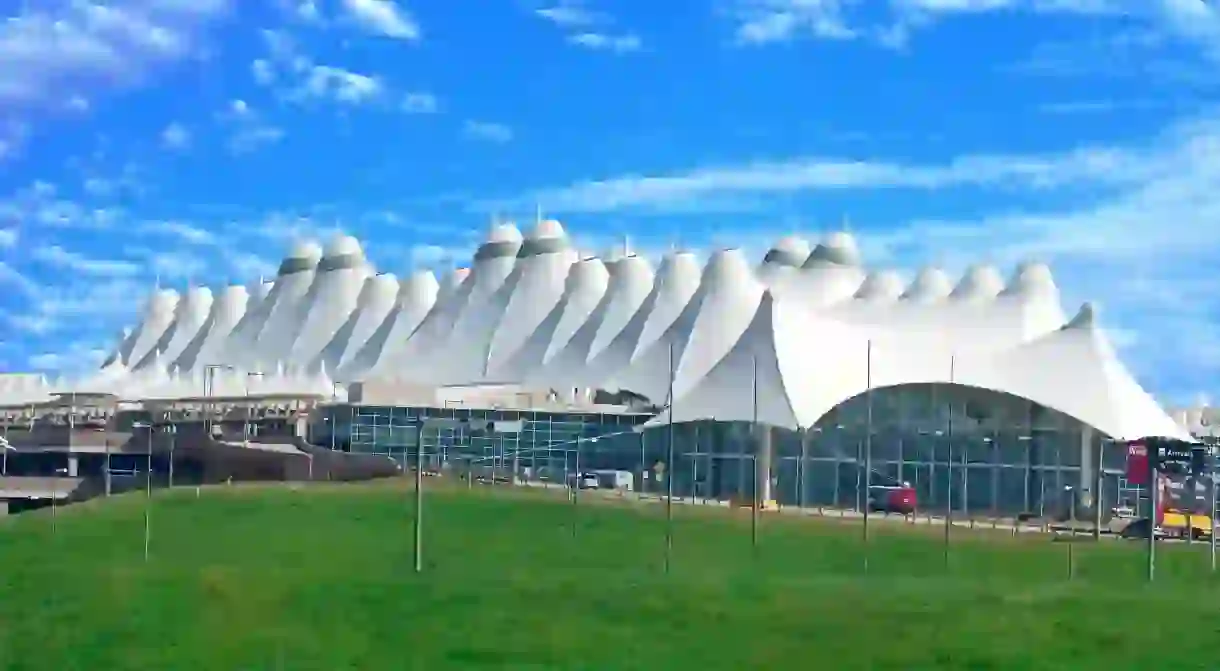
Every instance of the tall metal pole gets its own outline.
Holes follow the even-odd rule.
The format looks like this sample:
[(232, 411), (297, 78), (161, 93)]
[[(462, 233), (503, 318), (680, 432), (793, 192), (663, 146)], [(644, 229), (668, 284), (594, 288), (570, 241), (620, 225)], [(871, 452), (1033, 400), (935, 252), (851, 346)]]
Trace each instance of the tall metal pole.
[(104, 439), (104, 459), (104, 495), (107, 497), (111, 496), (112, 488), (111, 459), (111, 452), (109, 438)]
[(673, 543), (673, 478), (672, 469), (674, 449), (674, 412), (675, 408), (674, 389), (675, 365), (673, 344), (670, 340), (668, 348), (668, 390), (669, 420), (667, 428), (666, 476), (665, 535), (664, 571), (667, 575), (671, 570)]
[(754, 481), (751, 511), (751, 539), (752, 547), (756, 553), (758, 547), (759, 507), (762, 494), (762, 478), (766, 477), (766, 484), (770, 484), (770, 473), (763, 474), (760, 469), (759, 458), (762, 449), (770, 449), (769, 440), (764, 442), (758, 422), (758, 390), (757, 357), (755, 354), (752, 358), (752, 408), (751, 431), (755, 441), (755, 452), (753, 460), (753, 477)]
[(413, 547), (414, 569), (415, 573), (421, 573), (423, 569), (423, 506), (424, 502), (423, 491), (423, 454), (424, 446), (423, 442), (424, 424), (423, 418), (417, 419), (415, 467), (415, 499), (413, 527), (414, 532)]
[(950, 552), (951, 530), (953, 518), (953, 415), (952, 386), (955, 382), (955, 355), (950, 356), (950, 370), (949, 379), (950, 383), (947, 422), (947, 491), (946, 510), (944, 522), (944, 562), (946, 569), (950, 568)]
[(580, 458), (581, 436), (578, 435), (575, 443), (574, 466), (575, 471), (571, 498), (572, 508), (571, 534), (575, 538), (577, 534), (578, 510), (578, 500), (582, 477), (580, 470)]
[(61, 468), (56, 467), (52, 479), (52, 499), (51, 503), (52, 513), (52, 540), (55, 541), (57, 534), (57, 510), (58, 488), (58, 480)]
[(1103, 516), (1102, 509), (1104, 500), (1102, 491), (1104, 470), (1104, 447), (1107, 441), (1099, 437), (1097, 441), (1096, 458), (1094, 466), (1094, 474), (1093, 493), (1094, 521), (1093, 538), (1096, 542), (1100, 540)]
[(170, 443), (168, 452), (169, 456), (168, 473), (168, 488), (172, 490), (174, 486), (174, 479), (175, 471), (174, 460), (176, 445), (176, 425), (170, 424), (165, 428), (169, 434)]
[(869, 569), (869, 544), (870, 540), (869, 525), (871, 503), (869, 499), (869, 494), (871, 487), (872, 455), (873, 415), (873, 394), (871, 380), (871, 364), (872, 342), (870, 338), (866, 345), (866, 429), (864, 463), (865, 474), (862, 534), (863, 554), (863, 566), (866, 573)]
[(1216, 531), (1217, 527), (1215, 516), (1217, 507), (1216, 457), (1215, 448), (1209, 446), (1209, 476), (1211, 495), (1211, 506), (1208, 516), (1209, 523), (1210, 553), (1210, 567), (1212, 572), (1217, 571), (1217, 535)]
[(144, 514), (144, 560), (146, 564), (149, 560), (150, 556), (151, 528), (152, 486), (152, 475), (153, 461), (152, 457), (153, 449), (153, 437), (154, 425), (150, 418), (148, 425), (148, 429), (146, 473), (146, 502)]
[(1148, 528), (1147, 563), (1147, 577), (1149, 582), (1155, 581), (1156, 565), (1156, 535), (1159, 519), (1160, 494), (1159, 455), (1159, 446), (1151, 445), (1147, 447), (1149, 464), (1150, 511)]
[(798, 509), (803, 515), (806, 505), (806, 471), (808, 456), (808, 443), (812, 432), (812, 428), (808, 428), (800, 431), (800, 459), (797, 470), (798, 474), (798, 478), (797, 501)]
[(646, 431), (640, 431), (640, 488), (642, 494), (647, 494), (647, 474), (648, 470), (646, 460)]
[(1067, 553), (1067, 563), (1068, 579), (1073, 581), (1075, 570), (1074, 547), (1076, 539), (1076, 501), (1074, 488), (1068, 485), (1066, 488), (1068, 495), (1070, 510), (1069, 511), (1069, 535)]

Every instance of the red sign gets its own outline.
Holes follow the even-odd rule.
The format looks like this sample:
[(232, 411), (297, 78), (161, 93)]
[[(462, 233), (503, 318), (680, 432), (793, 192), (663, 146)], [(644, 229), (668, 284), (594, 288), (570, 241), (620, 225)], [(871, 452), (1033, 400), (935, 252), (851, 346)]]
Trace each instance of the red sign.
[(1147, 485), (1149, 481), (1149, 457), (1147, 445), (1139, 442), (1128, 443), (1126, 475), (1128, 484), (1135, 485)]

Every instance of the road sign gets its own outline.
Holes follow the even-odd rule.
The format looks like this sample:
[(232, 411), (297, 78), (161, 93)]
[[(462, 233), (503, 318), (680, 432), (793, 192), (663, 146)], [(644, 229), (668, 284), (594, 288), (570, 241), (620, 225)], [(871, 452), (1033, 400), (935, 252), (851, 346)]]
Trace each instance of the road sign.
[(1149, 439), (1145, 441), (1152, 451), (1149, 456), (1154, 462), (1156, 470), (1167, 473), (1185, 473), (1190, 472), (1193, 459), (1192, 444), (1184, 441), (1168, 439)]
[(1126, 476), (1129, 483), (1133, 485), (1146, 485), (1149, 481), (1149, 451), (1147, 445), (1141, 442), (1133, 442), (1128, 444), (1127, 459), (1127, 472)]

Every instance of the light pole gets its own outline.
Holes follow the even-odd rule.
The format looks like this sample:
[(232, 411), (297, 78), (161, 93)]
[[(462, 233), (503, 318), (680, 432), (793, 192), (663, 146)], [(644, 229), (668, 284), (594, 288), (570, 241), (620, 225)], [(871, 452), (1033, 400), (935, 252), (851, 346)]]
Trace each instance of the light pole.
[[(415, 479), (415, 502), (413, 520), (413, 555), (414, 571), (420, 574), (423, 570), (423, 522), (424, 490), (423, 471), (424, 429), (440, 430), (446, 428), (469, 427), (469, 422), (465, 420), (421, 417), (416, 417), (409, 420), (416, 430)], [(522, 425), (519, 421), (511, 424), (509, 432), (519, 433)], [(499, 431), (495, 422), (489, 422), (488, 426), (494, 433)]]
[(174, 478), (175, 470), (174, 461), (176, 445), (176, 425), (171, 423), (163, 427), (164, 431), (169, 434), (169, 448), (168, 453), (169, 457), (168, 470), (168, 488), (172, 490), (174, 486)]
[(1100, 540), (1103, 516), (1102, 511), (1103, 502), (1102, 489), (1103, 485), (1105, 445), (1111, 440), (1103, 438), (1097, 441), (1096, 460), (1094, 467), (1093, 496), (1093, 514), (1094, 520), (1093, 538), (1095, 542)]
[(8, 452), (17, 450), (9, 443), (6, 436), (0, 437), (0, 459), (2, 459), (2, 466), (0, 466), (0, 475), (7, 475)]
[(52, 519), (52, 534), (54, 538), (57, 534), (57, 501), (59, 493), (58, 481), (60, 476), (68, 473), (68, 468), (57, 467), (54, 471), (52, 479), (52, 495), (51, 499)]
[(217, 371), (232, 371), (236, 368), (230, 364), (208, 364), (204, 366), (205, 378), (204, 376), (205, 413), (204, 428), (206, 437), (211, 440), (212, 434), (212, 417), (214, 409), (211, 399), (214, 392), (215, 376)]
[(866, 347), (866, 427), (864, 464), (865, 476), (862, 517), (863, 568), (866, 574), (869, 570), (869, 546), (870, 542), (869, 525), (871, 501), (872, 446), (873, 424), (873, 393), (871, 381), (872, 364), (871, 360), (872, 350), (872, 341), (868, 340)]
[(582, 476), (580, 470), (580, 450), (582, 438), (579, 434), (575, 441), (574, 464), (574, 476), (572, 482), (571, 496), (572, 512), (572, 519), (571, 532), (574, 539), (577, 534), (578, 503), (579, 493), (582, 483)]
[(151, 514), (152, 498), (153, 436), (154, 424), (150, 422), (134, 422), (131, 427), (145, 429), (147, 434), (146, 487), (146, 499), (144, 513), (144, 546), (143, 555), (145, 563), (149, 562), (151, 535)]
[(949, 388), (950, 398), (948, 404), (947, 427), (947, 490), (946, 511), (944, 523), (944, 562), (946, 570), (950, 569), (950, 556), (951, 530), (953, 522), (953, 435), (953, 401), (952, 394), (954, 389), (956, 368), (956, 357), (951, 355), (949, 365)]
[(1076, 536), (1076, 529), (1075, 525), (1076, 519), (1076, 502), (1074, 496), (1074, 489), (1070, 484), (1064, 487), (1069, 507), (1069, 533), (1067, 553), (1067, 568), (1069, 581), (1074, 579), (1074, 547)]
[(671, 340), (668, 349), (668, 414), (666, 464), (665, 541), (664, 570), (667, 575), (671, 570), (673, 543), (673, 478), (672, 469), (674, 450), (674, 412), (675, 408), (674, 387), (675, 369), (674, 348)]
[(1209, 452), (1208, 457), (1211, 506), (1208, 517), (1209, 521), (1210, 568), (1213, 573), (1217, 571), (1217, 524), (1216, 520), (1217, 502), (1217, 484), (1216, 480), (1217, 474), (1216, 464), (1217, 458), (1215, 447), (1209, 445)]
[(423, 439), (425, 420), (417, 417), (416, 425), (415, 489), (414, 532), (413, 552), (414, 566), (415, 573), (421, 573), (423, 569), (423, 538), (422, 534), (423, 516), (423, 452), (424, 448)]
[(251, 378), (263, 378), (263, 372), (247, 372), (245, 376), (244, 385), (244, 396), (246, 405), (244, 422), (243, 427), (243, 442), (248, 448), (251, 430), (251, 425), (250, 421), (252, 412), (250, 393)]
[(3, 435), (0, 438), (0, 475), (7, 475), (8, 452), (14, 449), (7, 439), (9, 426), (11, 419), (7, 416), (5, 419)]

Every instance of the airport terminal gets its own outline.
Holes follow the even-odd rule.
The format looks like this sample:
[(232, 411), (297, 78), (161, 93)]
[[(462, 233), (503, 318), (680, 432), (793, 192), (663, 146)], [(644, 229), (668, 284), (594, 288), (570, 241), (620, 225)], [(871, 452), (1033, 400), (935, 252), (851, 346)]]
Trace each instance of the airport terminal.
[(630, 473), (632, 489), (729, 501), (748, 499), (779, 505), (860, 508), (869, 486), (909, 483), (925, 508), (981, 515), (1042, 514), (1072, 502), (1116, 507), (1139, 492), (1124, 481), (1125, 442), (1149, 436), (1190, 438), (1187, 418), (1163, 410), (1120, 363), (1091, 303), (1067, 315), (1048, 267), (1030, 261), (1006, 277), (992, 266), (972, 265), (958, 279), (931, 265), (906, 278), (895, 269), (867, 267), (850, 234), (834, 233), (815, 244), (786, 237), (757, 262), (738, 249), (717, 250), (706, 258), (677, 250), (654, 263), (623, 248), (599, 256), (575, 250), (559, 222), (544, 220), (524, 237), (513, 224), (496, 224), (468, 267), (438, 277), (424, 270), (403, 279), (373, 269), (357, 240), (339, 235), (324, 248), (309, 241), (295, 245), (274, 279), (246, 287), (157, 289), (100, 369), (80, 378), (51, 380), (35, 375), (0, 376), (0, 413), (4, 434), (4, 497), (10, 510), (141, 487), (248, 480), (358, 479), (393, 475), (410, 466), (421, 444), (427, 468), (472, 478), (565, 482), (584, 470)]

